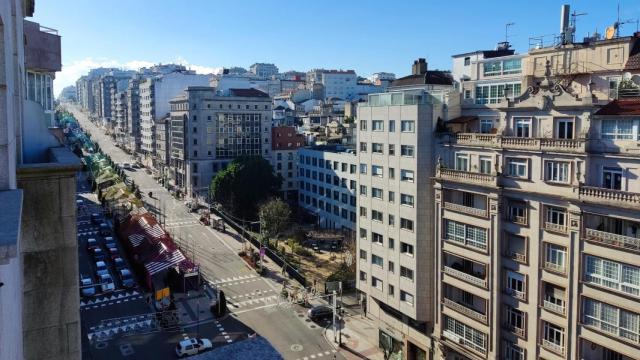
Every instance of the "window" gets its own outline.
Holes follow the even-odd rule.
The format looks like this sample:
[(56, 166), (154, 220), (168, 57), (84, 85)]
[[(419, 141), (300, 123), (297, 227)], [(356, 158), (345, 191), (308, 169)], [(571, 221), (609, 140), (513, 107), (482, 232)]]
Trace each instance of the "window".
[(367, 238), (367, 230), (362, 228), (360, 228), (359, 231), (360, 238), (366, 240)]
[(393, 168), (388, 168), (388, 175), (389, 179), (395, 179), (395, 169)]
[(382, 280), (372, 276), (371, 281), (371, 286), (381, 291), (383, 290), (383, 284)]
[(413, 270), (403, 266), (400, 266), (400, 276), (408, 279), (413, 280), (414, 276)]
[(412, 207), (414, 206), (414, 197), (411, 195), (405, 194), (401, 194), (400, 199), (401, 204), (404, 205)]
[(388, 194), (388, 200), (390, 203), (394, 203), (395, 199), (395, 193), (393, 191), (389, 191)]
[(360, 275), (359, 277), (361, 281), (366, 281), (367, 279), (367, 274), (365, 273), (366, 272), (360, 271)]
[(360, 185), (360, 195), (367, 196), (367, 187), (364, 185)]
[(360, 174), (367, 174), (367, 164), (360, 164)]
[(393, 144), (388, 144), (388, 155), (393, 156), (395, 155), (395, 145)]
[(446, 240), (457, 242), (461, 244), (477, 248), (483, 250), (487, 250), (486, 235), (486, 229), (462, 223), (447, 219), (445, 222), (445, 236)]
[(465, 89), (464, 92), (464, 99), (471, 99), (472, 95), (472, 91), (468, 89)]
[(616, 262), (593, 256), (587, 254), (586, 259), (586, 264), (584, 277), (584, 281), (635, 296), (640, 296), (640, 268), (634, 266)]
[(523, 299), (525, 295), (525, 276), (519, 273), (513, 271), (507, 270), (506, 287), (506, 293), (516, 296), (515, 297)]
[(557, 271), (563, 272), (565, 271), (566, 257), (566, 248), (555, 244), (546, 243), (545, 256), (545, 267), (550, 268)]
[(401, 145), (401, 156), (409, 157), (413, 158), (414, 156), (414, 146), (410, 145)]
[(524, 330), (525, 322), (525, 316), (523, 312), (514, 308), (507, 306), (505, 311), (506, 313), (506, 323), (509, 329)]
[(395, 132), (395, 120), (389, 120), (388, 125), (388, 131), (391, 132)]
[(374, 254), (372, 254), (371, 257), (371, 263), (378, 266), (383, 267), (383, 262), (384, 262), (383, 258)]
[(486, 335), (483, 333), (455, 319), (445, 315), (443, 318), (443, 330), (445, 336), (457, 342), (470, 347), (477, 351), (484, 352), (486, 351)]
[(476, 86), (475, 90), (476, 92), (476, 104), (494, 104), (501, 103), (505, 97), (512, 98), (521, 94), (521, 82), (516, 82), (514, 83), (510, 83), (486, 85)]
[(414, 252), (414, 248), (413, 245), (408, 244), (404, 242), (401, 242), (401, 246), (400, 249), (401, 253), (406, 255), (413, 256)]
[(618, 168), (608, 167), (603, 167), (602, 183), (602, 187), (608, 189), (621, 190), (622, 186), (622, 169)]
[(525, 350), (519, 347), (515, 344), (509, 341), (505, 341), (504, 344), (504, 360), (525, 360)]
[(531, 118), (516, 117), (514, 118), (515, 128), (515, 135), (516, 137), (527, 138), (531, 137), (532, 132), (531, 131)]
[(372, 123), (372, 131), (383, 131), (384, 129), (384, 122), (381, 120), (373, 120)]
[(389, 214), (388, 217), (388, 225), (392, 227), (396, 226), (395, 225), (395, 216), (391, 214)]
[(455, 163), (455, 170), (462, 171), (469, 171), (469, 156), (466, 154), (456, 154)]
[(483, 67), (484, 72), (484, 76), (488, 77), (491, 76), (503, 75), (512, 74), (517, 74), (521, 72), (521, 59), (510, 59), (508, 60), (501, 60), (485, 62)]
[(574, 118), (560, 118), (556, 120), (556, 138), (563, 139), (574, 139)]
[(480, 173), (485, 174), (491, 174), (493, 169), (492, 168), (492, 160), (491, 156), (481, 156), (479, 157), (480, 169)]
[(355, 174), (356, 172), (356, 165), (354, 164), (350, 164), (350, 174)]
[(382, 200), (383, 198), (383, 190), (378, 188), (373, 188), (372, 186), (372, 195), (370, 195), (374, 198)]
[[(601, 122), (601, 135), (602, 139), (615, 140), (630, 140), (634, 139), (634, 134), (634, 120), (628, 119), (603, 119)], [(638, 133), (637, 128), (635, 131), (636, 135)], [(638, 135), (635, 136), (637, 140)]]
[(360, 259), (367, 260), (367, 252), (364, 250), (360, 249), (359, 253)]
[(414, 132), (414, 121), (408, 120), (402, 120), (401, 123), (401, 132)]
[(409, 305), (413, 306), (414, 302), (414, 298), (412, 294), (409, 293), (402, 290), (400, 290), (400, 300), (408, 304)]
[(381, 154), (383, 154), (383, 144), (381, 143), (372, 143), (372, 153)]
[(412, 220), (409, 220), (404, 218), (400, 218), (400, 227), (401, 229), (413, 232), (414, 230), (414, 224)]
[(388, 248), (390, 249), (394, 249), (395, 247), (395, 240), (392, 238), (388, 238)]
[(483, 133), (490, 133), (493, 128), (493, 120), (491, 119), (481, 119), (480, 122), (480, 132)]
[(371, 216), (372, 220), (380, 222), (384, 221), (383, 220), (383, 213), (379, 211), (375, 210), (372, 210), (371, 212)]
[(401, 181), (412, 182), (414, 182), (414, 172), (410, 170), (401, 169), (400, 173), (401, 177)]
[(383, 177), (383, 168), (382, 166), (372, 165), (372, 176), (381, 177)]
[(569, 182), (569, 163), (560, 161), (545, 161), (545, 180), (550, 182), (567, 183)]
[(465, 57), (464, 60), (464, 66), (469, 66), (470, 64), (470, 57)]
[(564, 329), (558, 326), (543, 320), (543, 345), (554, 347), (559, 347), (564, 348)]
[(626, 339), (630, 340), (636, 343), (640, 340), (640, 315), (590, 298), (584, 298), (584, 312), (583, 321), (585, 325), (592, 326), (607, 333)]
[(360, 142), (360, 152), (366, 153), (367, 151), (367, 143), (365, 142)]
[(528, 160), (519, 158), (507, 158), (507, 175), (512, 177), (521, 178), (528, 178)]
[(366, 131), (367, 129), (367, 120), (360, 120), (360, 130), (362, 131)]
[(546, 210), (546, 222), (555, 225), (564, 227), (566, 224), (566, 213), (565, 209), (558, 208), (552, 207), (547, 207)]
[(388, 295), (390, 296), (394, 296), (394, 290), (395, 290), (393, 285), (389, 284), (388, 287)]

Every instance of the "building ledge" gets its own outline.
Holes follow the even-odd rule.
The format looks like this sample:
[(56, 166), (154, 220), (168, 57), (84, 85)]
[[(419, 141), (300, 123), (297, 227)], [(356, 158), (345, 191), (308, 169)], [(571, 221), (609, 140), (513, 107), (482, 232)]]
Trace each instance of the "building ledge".
[(79, 158), (66, 147), (48, 148), (48, 162), (23, 164), (19, 164), (17, 171), (18, 176), (20, 179), (33, 178), (39, 178), (46, 174), (49, 176), (54, 175), (66, 175), (73, 174), (81, 168), (81, 162)]
[(0, 243), (0, 265), (7, 263), (12, 258), (18, 256), (18, 243), (20, 236), (23, 196), (22, 190), (18, 189), (16, 190), (10, 190), (0, 191), (0, 201), (3, 209), (0, 218)]

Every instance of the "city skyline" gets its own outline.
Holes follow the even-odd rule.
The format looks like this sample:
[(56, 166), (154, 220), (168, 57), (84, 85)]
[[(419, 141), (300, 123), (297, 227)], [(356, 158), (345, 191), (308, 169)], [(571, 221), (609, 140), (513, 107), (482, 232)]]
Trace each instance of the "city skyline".
[[(134, 69), (159, 63), (180, 63), (200, 73), (219, 71), (222, 67), (241, 66), (247, 68), (255, 62), (275, 63), (282, 71), (293, 70), (304, 71), (314, 68), (352, 69), (365, 78), (375, 72), (392, 72), (399, 76), (407, 75), (407, 65), (415, 58), (426, 57), (430, 69), (451, 69), (451, 55), (472, 50), (493, 49), (497, 43), (505, 40), (505, 24), (512, 22), (508, 39), (518, 54), (528, 51), (530, 37), (558, 33), (558, 9), (565, 1), (551, 1), (540, 4), (475, 4), (406, 2), (398, 4), (388, 4), (381, 2), (325, 2), (300, 5), (285, 0), (266, 3), (250, 0), (239, 3), (197, 3), (189, 10), (178, 4), (163, 1), (162, 6), (149, 7), (145, 2), (122, 3), (118, 6), (78, 1), (54, 2), (39, 2), (34, 21), (57, 29), (62, 36), (62, 70), (56, 77), (54, 88), (56, 95), (90, 69), (101, 66)], [(571, 1), (572, 11), (588, 14), (577, 17), (576, 39), (581, 39), (597, 30), (601, 35), (618, 17), (616, 3), (583, 3)], [(621, 0), (620, 5), (620, 21), (640, 18), (640, 5), (630, 0)], [(629, 36), (636, 28), (636, 22), (622, 25), (621, 33)], [(455, 21), (450, 17), (428, 17), (432, 13), (453, 13)], [(281, 23), (261, 24), (261, 19), (281, 18)], [(477, 26), (479, 19), (492, 18), (483, 26)], [(102, 14), (80, 18), (69, 14)], [(216, 16), (231, 12), (240, 16)], [(140, 41), (123, 41), (133, 36)], [(155, 42), (159, 38), (164, 39), (161, 45)], [(206, 14), (214, 14), (213, 21)], [(454, 22), (466, 26), (453, 26)]]

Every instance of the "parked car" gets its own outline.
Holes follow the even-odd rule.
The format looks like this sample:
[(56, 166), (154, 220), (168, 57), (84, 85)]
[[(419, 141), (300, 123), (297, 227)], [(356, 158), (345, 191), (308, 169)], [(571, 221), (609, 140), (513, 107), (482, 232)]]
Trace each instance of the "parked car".
[(122, 168), (127, 169), (131, 169), (132, 167), (130, 163), (126, 162), (122, 163)]
[(338, 251), (339, 249), (339, 245), (338, 241), (332, 241), (330, 247), (331, 251)]
[(100, 235), (105, 236), (111, 235), (111, 230), (109, 226), (106, 222), (102, 222), (99, 226), (99, 231)]
[(308, 310), (307, 317), (313, 321), (314, 321), (322, 319), (331, 318), (333, 315), (333, 310), (331, 307), (324, 305), (317, 305), (319, 306), (315, 306)]
[(82, 297), (91, 297), (95, 295), (96, 294), (96, 290), (92, 280), (91, 277), (81, 275), (80, 280), (80, 285), (81, 293)]
[(124, 260), (120, 257), (117, 257), (113, 259), (113, 264), (116, 270), (126, 269), (126, 264)]
[(91, 216), (91, 222), (94, 224), (98, 224), (102, 222), (102, 216), (98, 213), (92, 213)]
[(96, 269), (96, 273), (98, 277), (99, 277), (104, 274), (108, 274), (108, 269), (106, 263), (103, 261), (98, 261), (95, 263)]
[(320, 250), (319, 246), (317, 242), (312, 242), (311, 245), (312, 249), (317, 252), (320, 252)]
[(123, 287), (128, 288), (132, 288), (136, 285), (131, 272), (127, 269), (122, 269), (118, 271), (118, 275), (120, 278)]
[(103, 261), (106, 259), (106, 255), (107, 256), (105, 251), (99, 247), (96, 247), (92, 249), (91, 248), (90, 252), (95, 262), (96, 261)]
[(111, 292), (115, 290), (115, 285), (113, 280), (110, 274), (107, 273), (105, 274), (100, 275), (100, 284), (101, 290), (104, 294), (105, 293)]
[(209, 339), (203, 338), (198, 339), (196, 338), (188, 338), (177, 343), (175, 351), (178, 357), (183, 357), (189, 355), (194, 355), (202, 352), (209, 349), (212, 349), (213, 345)]
[(98, 241), (94, 238), (91, 238), (87, 239), (87, 250), (91, 252), (94, 249), (99, 247)]

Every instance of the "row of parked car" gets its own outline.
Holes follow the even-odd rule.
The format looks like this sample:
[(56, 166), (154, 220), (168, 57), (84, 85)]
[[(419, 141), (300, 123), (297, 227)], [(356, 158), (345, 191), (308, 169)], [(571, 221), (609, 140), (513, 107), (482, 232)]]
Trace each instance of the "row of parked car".
[[(128, 288), (134, 288), (136, 285), (134, 278), (124, 259), (121, 257), (119, 249), (108, 225), (99, 213), (91, 214), (91, 223), (99, 226), (98, 236), (92, 238), (88, 238), (86, 242), (86, 250), (91, 258), (95, 276), (81, 275), (80, 283), (81, 293), (82, 297), (91, 297), (101, 293), (105, 294), (115, 291), (117, 287)], [(117, 286), (112, 274), (116, 274), (116, 276), (119, 280), (120, 286)]]

